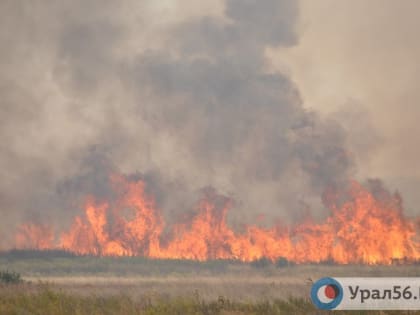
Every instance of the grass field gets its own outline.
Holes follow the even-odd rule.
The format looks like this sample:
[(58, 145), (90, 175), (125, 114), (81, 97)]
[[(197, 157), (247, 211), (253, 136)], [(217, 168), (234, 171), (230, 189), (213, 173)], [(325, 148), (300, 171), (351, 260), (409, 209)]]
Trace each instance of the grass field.
[[(12, 270), (21, 274), (25, 282), (14, 285), (0, 285), (0, 314), (191, 314), (328, 314), (315, 309), (309, 301), (310, 281), (326, 276), (420, 276), (420, 265), (396, 266), (369, 266), (305, 265), (273, 264), (266, 261), (251, 263), (243, 263), (235, 261), (212, 261), (204, 262), (144, 259), (137, 257), (77, 257), (61, 252), (34, 253), (28, 252), (10, 252), (0, 254), (0, 270)], [(399, 312), (348, 312), (348, 314), (406, 314)]]

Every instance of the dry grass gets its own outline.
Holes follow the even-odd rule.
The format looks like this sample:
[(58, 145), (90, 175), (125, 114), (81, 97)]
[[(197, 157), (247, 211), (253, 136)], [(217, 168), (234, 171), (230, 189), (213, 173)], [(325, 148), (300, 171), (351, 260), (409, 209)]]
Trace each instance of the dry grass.
[(277, 268), (270, 266), (266, 268), (260, 269), (247, 265), (234, 265), (227, 268), (222, 272), (210, 272), (205, 268), (188, 272), (173, 272), (142, 274), (136, 274), (134, 270), (126, 270), (126, 273), (121, 275), (97, 273), (76, 273), (68, 275), (63, 275), (34, 274), (24, 275), (24, 279), (35, 283), (39, 281), (51, 283), (65, 292), (87, 294), (98, 291), (107, 296), (123, 293), (135, 299), (144, 295), (157, 295), (169, 298), (188, 296), (196, 294), (206, 300), (213, 300), (221, 296), (237, 301), (258, 301), (265, 300), (286, 299), (290, 297), (307, 298), (311, 287), (310, 279), (315, 280), (322, 277), (331, 276), (420, 276), (420, 266), (322, 266), (308, 265)]
[[(155, 277), (118, 277), (43, 277), (41, 281), (45, 281), (66, 292), (88, 295), (94, 292), (99, 292), (103, 295), (109, 296), (122, 293), (126, 294), (135, 299), (142, 296), (147, 295), (158, 296), (168, 298), (172, 298), (198, 295), (205, 300), (213, 300), (221, 296), (237, 301), (252, 301), (282, 299), (286, 299), (291, 296), (298, 297), (307, 297), (310, 287), (305, 281), (284, 281), (279, 278), (275, 279), (255, 276), (251, 277), (234, 277), (230, 276), (220, 277), (176, 277), (172, 276), (159, 278)], [(26, 278), (35, 284), (41, 278)]]
[[(420, 266), (358, 266), (315, 265), (283, 266), (268, 265), (257, 267), (252, 264), (219, 261), (202, 263), (186, 261), (156, 261), (137, 258), (52, 257), (24, 258), (4, 257), (0, 256), (0, 269), (7, 269), (20, 272), (27, 283), (13, 286), (7, 285), (0, 286), (0, 314), (157, 314), (288, 314), (327, 314), (314, 309), (308, 299), (311, 284), (308, 280), (328, 276), (420, 276)], [(359, 314), (392, 314), (394, 313), (363, 312)], [(348, 314), (358, 314), (353, 311)]]
[[(266, 300), (242, 302), (233, 300), (220, 296), (214, 300), (204, 300), (197, 294), (174, 298), (150, 295), (144, 295), (136, 299), (124, 294), (104, 295), (97, 288), (88, 295), (77, 293), (70, 293), (62, 290), (55, 286), (43, 284), (26, 284), (22, 285), (4, 286), (0, 287), (0, 314), (13, 314), (66, 315), (74, 314), (83, 315), (100, 315), (104, 314), (115, 315), (170, 315), (174, 314), (181, 315), (242, 315), (261, 314), (272, 315), (313, 314), (331, 314), (331, 312), (316, 310), (308, 300), (303, 298), (276, 299), (271, 301)], [(353, 312), (338, 312), (342, 314), (401, 314), (400, 312), (391, 311), (387, 312), (377, 312), (371, 311)], [(420, 312), (405, 312), (404, 314), (420, 314)]]

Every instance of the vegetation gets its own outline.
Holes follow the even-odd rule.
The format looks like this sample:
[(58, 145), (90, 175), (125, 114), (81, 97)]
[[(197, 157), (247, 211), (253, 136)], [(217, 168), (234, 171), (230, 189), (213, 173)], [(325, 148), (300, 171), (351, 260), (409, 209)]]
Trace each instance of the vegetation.
[[(119, 295), (107, 297), (93, 295), (89, 296), (82, 296), (60, 292), (47, 287), (33, 292), (27, 290), (15, 292), (3, 292), (0, 296), (0, 314), (41, 314), (45, 315), (96, 314), (129, 315), (133, 314), (156, 315), (169, 315), (173, 314), (188, 315), (211, 315), (215, 314), (226, 315), (238, 315), (265, 314), (269, 315), (284, 314), (290, 315), (295, 314), (330, 314), (330, 312), (323, 312), (315, 309), (309, 300), (301, 299), (296, 299), (254, 302), (239, 302), (231, 301), (222, 297), (214, 301), (205, 301), (196, 296), (166, 300), (162, 299), (156, 300), (146, 297), (137, 301), (125, 295)], [(398, 312), (387, 311), (377, 312), (371, 311), (359, 312), (340, 312), (340, 314), (401, 314)], [(409, 314), (420, 314), (420, 312), (412, 312)]]
[(21, 250), (17, 249), (13, 249), (6, 251), (0, 252), (0, 257), (4, 257), (10, 259), (28, 259), (39, 258), (46, 259), (50, 258), (67, 257), (74, 257), (78, 256), (71, 252), (63, 250), (49, 249), (44, 250), (30, 249)]
[(247, 263), (236, 260), (211, 260), (202, 262), (189, 260), (163, 259), (153, 259), (141, 257), (111, 257), (77, 256), (72, 253), (60, 250), (12, 250), (0, 252), (0, 268), (5, 269), (10, 269), (20, 273), (24, 276), (58, 276), (65, 275), (70, 276), (86, 274), (100, 276), (104, 275), (125, 276), (135, 275), (139, 276), (192, 275), (197, 274), (216, 275), (254, 273), (269, 275), (288, 275), (296, 271), (310, 275), (311, 277), (324, 276), (327, 269), (329, 276), (420, 276), (419, 264), (386, 266), (348, 265), (338, 265), (327, 262), (320, 264), (297, 265), (284, 258), (280, 258), (273, 262), (267, 258), (263, 258)]
[(5, 284), (19, 284), (22, 282), (21, 275), (18, 273), (6, 270), (7, 271), (0, 271), (0, 283)]
[(240, 261), (224, 260), (215, 260), (202, 262), (190, 260), (162, 259), (152, 259), (141, 257), (107, 257), (85, 256), (76, 256), (69, 252), (57, 250), (48, 250), (44, 251), (34, 250), (14, 250), (10, 251), (0, 252), (0, 266), (7, 268), (12, 268), (26, 275), (49, 275), (100, 274), (124, 276), (129, 274), (144, 275), (184, 274), (188, 274), (205, 271), (216, 274), (230, 272), (231, 267), (248, 265)]
[[(250, 263), (236, 261), (220, 260), (201, 262), (185, 260), (157, 260), (138, 257), (106, 257), (76, 256), (70, 253), (61, 251), (8, 251), (0, 254), (0, 275), (0, 314), (52, 314), (56, 315), (67, 314), (109, 314), (124, 315), (137, 314), (156, 315), (165, 314), (225, 315), (276, 314), (330, 314), (334, 313), (316, 310), (308, 298), (312, 280), (325, 276), (420, 276), (419, 265), (391, 266), (372, 266), (360, 265), (342, 266), (326, 264), (296, 265), (283, 258), (273, 262), (264, 258)], [(339, 314), (401, 314), (401, 312), (353, 312)], [(420, 312), (406, 312), (402, 314), (420, 314)]]

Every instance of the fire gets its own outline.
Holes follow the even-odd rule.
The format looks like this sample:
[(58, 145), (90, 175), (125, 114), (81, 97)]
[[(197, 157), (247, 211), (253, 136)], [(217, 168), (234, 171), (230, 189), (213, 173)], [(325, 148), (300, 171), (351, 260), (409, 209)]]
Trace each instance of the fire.
[(48, 249), (54, 246), (54, 239), (55, 239), (53, 230), (48, 226), (40, 224), (28, 223), (20, 225), (15, 237), (16, 248), (29, 249), (38, 249), (43, 250)]
[(277, 225), (270, 228), (263, 228), (256, 225), (248, 225), (240, 232), (235, 231), (227, 224), (227, 213), (232, 206), (230, 200), (211, 191), (197, 204), (196, 213), (186, 221), (165, 228), (163, 218), (152, 197), (146, 193), (145, 184), (142, 180), (129, 180), (123, 176), (113, 175), (110, 179), (114, 188), (116, 197), (108, 200), (97, 200), (93, 197), (87, 198), (83, 214), (75, 217), (69, 229), (58, 234), (54, 233), (52, 228), (45, 225), (23, 224), (17, 230), (15, 247), (20, 248), (49, 249), (64, 249), (82, 255), (113, 256), (141, 256), (153, 258), (189, 259), (202, 261), (212, 259), (235, 259), (245, 261), (251, 261), (265, 257), (273, 261), (282, 258), (299, 263), (317, 263), (327, 261), (343, 264), (355, 263), (372, 264), (389, 264), (394, 260), (415, 261), (420, 260), (420, 247), (417, 233), (418, 221), (408, 219), (403, 214), (401, 202), (398, 196), (383, 199), (376, 197), (362, 185), (352, 181), (344, 193), (347, 198), (341, 198), (343, 194), (333, 190), (325, 194), (325, 200), (330, 210), (330, 216), (321, 223), (317, 223), (309, 217), (302, 222), (291, 226)]
[(116, 176), (112, 176), (111, 180), (120, 197), (111, 204), (107, 202), (101, 203), (96, 202), (91, 196), (85, 206), (85, 215), (76, 217), (74, 222), (69, 231), (62, 233), (60, 240), (60, 247), (67, 250), (80, 254), (85, 254), (117, 256), (127, 255), (131, 256), (138, 255), (155, 257), (159, 255), (160, 251), (159, 238), (163, 228), (162, 220), (155, 206), (153, 199), (148, 197), (145, 193), (143, 181), (129, 182), (122, 177)]
[(338, 243), (335, 249), (332, 253), (333, 260), (342, 263), (349, 261), (365, 262), (373, 264), (386, 262), (390, 259), (399, 259), (408, 258), (419, 259), (419, 243), (414, 241), (416, 236), (416, 229), (414, 221), (410, 221), (404, 217), (398, 196), (384, 202), (376, 200), (373, 195), (368, 192), (360, 185), (353, 182), (349, 192), (353, 200), (344, 204), (339, 208), (331, 205), (334, 214), (330, 219), (330, 225), (334, 227)]

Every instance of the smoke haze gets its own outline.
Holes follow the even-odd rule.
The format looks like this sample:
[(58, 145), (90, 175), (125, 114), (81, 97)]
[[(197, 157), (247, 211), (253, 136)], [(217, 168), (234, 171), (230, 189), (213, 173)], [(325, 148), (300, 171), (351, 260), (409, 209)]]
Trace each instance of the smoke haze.
[[(381, 177), (392, 190), (397, 189), (402, 193), (406, 210), (409, 214), (418, 215), (419, 194), (419, 169), (417, 165), (420, 155), (417, 142), (420, 133), (418, 121), (420, 106), (418, 105), (419, 93), (417, 86), (420, 62), (417, 57), (420, 49), (420, 40), (416, 34), (419, 24), (418, 14), (420, 7), (419, 1), (411, 0), (399, 2), (388, 0), (365, 1), (361, 0), (340, 2), (327, 0), (317, 2), (302, 0), (300, 3), (299, 44), (287, 49), (275, 49), (269, 53), (276, 68), (286, 69), (296, 83), (306, 106), (318, 111), (323, 116), (333, 115), (347, 131), (350, 148), (357, 162), (357, 177), (361, 179), (368, 177)], [(354, 114), (341, 115), (346, 112)]]
[[(386, 159), (373, 153), (386, 154), (382, 130), (371, 122), (378, 109), (350, 96), (333, 111), (312, 103), (301, 59), (294, 57), (293, 52), (307, 49), (307, 42), (301, 43), (301, 34), (312, 34), (302, 27), (300, 4), (292, 0), (230, 0), (205, 4), (203, 9), (187, 2), (163, 1), (159, 6), (148, 0), (119, 2), (90, 0), (48, 3), (41, 1), (1, 1), (0, 6), (0, 96), (0, 151), (0, 211), (6, 219), (1, 221), (1, 229), (6, 230), (25, 220), (53, 221), (65, 226), (70, 218), (80, 211), (80, 203), (87, 193), (99, 196), (110, 193), (107, 178), (112, 172), (121, 172), (144, 179), (169, 221), (190, 207), (206, 186), (235, 200), (235, 208), (230, 215), (232, 220), (250, 220), (263, 213), (271, 217), (294, 220), (307, 205), (320, 217), (326, 214), (320, 197), (327, 186), (337, 185), (354, 176), (382, 176), (368, 172), (362, 161)], [(309, 3), (301, 4), (306, 15)], [(291, 75), (287, 68), (296, 69)], [(314, 97), (314, 101), (327, 99)]]

